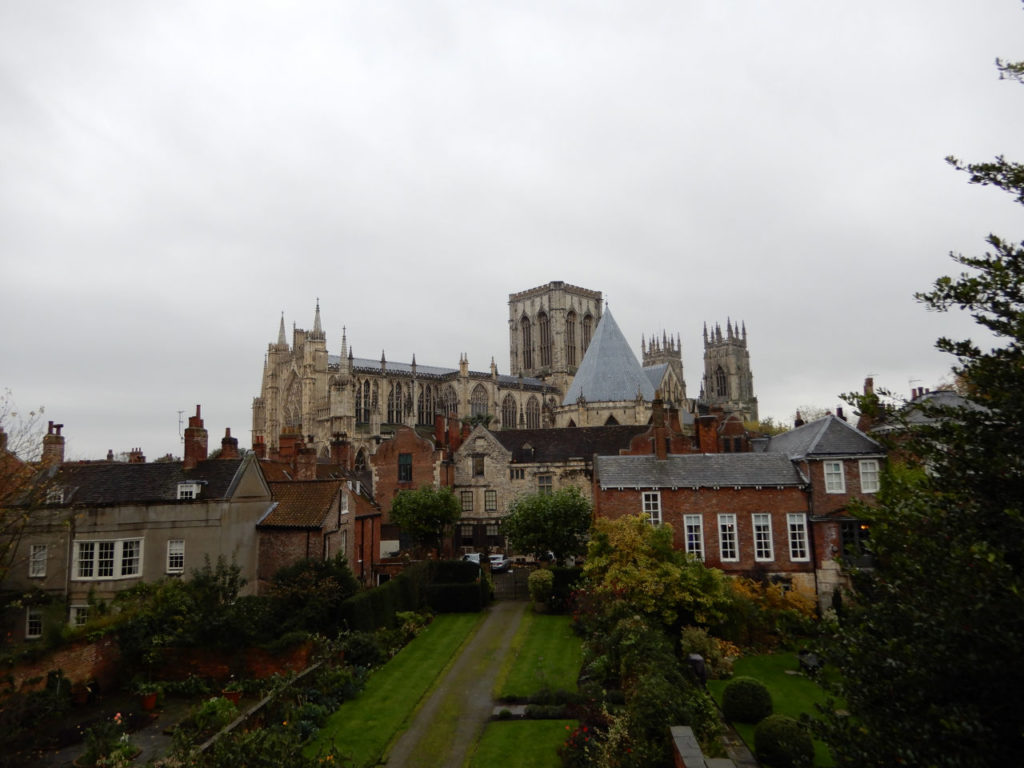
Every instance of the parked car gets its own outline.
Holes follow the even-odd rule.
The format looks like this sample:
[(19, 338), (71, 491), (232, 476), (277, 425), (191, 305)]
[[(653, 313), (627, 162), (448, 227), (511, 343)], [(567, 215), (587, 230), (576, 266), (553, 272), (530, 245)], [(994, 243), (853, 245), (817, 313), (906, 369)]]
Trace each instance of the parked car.
[(465, 553), (462, 558), (463, 561), (472, 562), (480, 566), (481, 560), (481, 553)]
[(489, 560), (492, 573), (508, 572), (511, 565), (511, 561), (507, 556), (500, 554), (491, 554)]

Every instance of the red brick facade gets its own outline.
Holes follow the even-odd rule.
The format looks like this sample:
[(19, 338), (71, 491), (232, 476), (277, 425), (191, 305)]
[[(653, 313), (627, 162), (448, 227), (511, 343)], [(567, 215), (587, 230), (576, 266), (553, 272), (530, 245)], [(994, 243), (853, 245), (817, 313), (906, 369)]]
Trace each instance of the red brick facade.
[(437, 449), (432, 441), (417, 434), (413, 429), (404, 426), (398, 428), (393, 438), (383, 442), (370, 460), (373, 476), (373, 486), (375, 498), (385, 512), (385, 525), (388, 521), (387, 515), (395, 495), (401, 490), (414, 490), (424, 486), (437, 486), (439, 478), (439, 469), (444, 453)]

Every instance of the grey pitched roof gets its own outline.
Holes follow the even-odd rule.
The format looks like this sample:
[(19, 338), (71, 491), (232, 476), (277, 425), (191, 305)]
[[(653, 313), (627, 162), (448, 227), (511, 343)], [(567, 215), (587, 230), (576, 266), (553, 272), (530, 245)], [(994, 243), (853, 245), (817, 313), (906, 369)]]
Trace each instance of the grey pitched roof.
[(884, 450), (881, 445), (845, 421), (832, 414), (770, 438), (764, 448), (765, 453), (781, 453), (793, 458), (826, 458), (830, 456), (869, 455), (883, 454)]
[(138, 464), (105, 462), (60, 465), (53, 482), (65, 489), (64, 504), (99, 506), (133, 503), (177, 501), (178, 482), (198, 482), (202, 484), (199, 499), (217, 499), (226, 498), (237, 473), (245, 459), (213, 459), (199, 462), (193, 470), (184, 470), (182, 462), (159, 462)]
[(639, 391), (644, 400), (654, 400), (655, 390), (615, 321), (610, 311), (606, 309), (599, 322), (586, 353), (561, 404), (568, 405), (575, 403), (581, 395), (590, 402), (627, 401), (635, 400)]
[[(497, 380), (503, 387), (521, 386), (526, 389), (550, 389), (539, 379), (531, 377), (523, 377), (506, 374), (497, 374)], [(416, 364), (416, 375), (421, 378), (454, 379), (459, 376), (460, 369), (420, 364)], [(380, 360), (352, 357), (353, 370), (379, 374), (381, 366)], [(385, 365), (388, 373), (411, 377), (413, 373), (412, 364), (408, 363), (386, 360)], [(469, 377), (475, 379), (491, 379), (491, 372), (469, 371)], [(329, 366), (341, 365), (341, 357), (336, 355), (328, 355)]]
[(628, 449), (632, 438), (647, 431), (648, 425), (620, 425), (614, 426), (503, 430), (492, 433), (493, 437), (512, 454), (512, 463), (541, 463), (562, 461), (577, 457), (588, 459), (596, 454), (617, 454), (619, 450)]
[(669, 488), (787, 486), (802, 486), (807, 484), (807, 480), (789, 458), (781, 454), (733, 453), (729, 454), (694, 454), (672, 455), (660, 460), (654, 455), (624, 456), (598, 456), (594, 461), (601, 488)]

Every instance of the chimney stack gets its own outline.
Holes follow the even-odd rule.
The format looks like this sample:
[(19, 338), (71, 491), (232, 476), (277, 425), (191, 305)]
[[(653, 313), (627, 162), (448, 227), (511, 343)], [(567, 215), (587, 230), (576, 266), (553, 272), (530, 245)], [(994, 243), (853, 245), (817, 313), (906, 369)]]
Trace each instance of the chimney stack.
[(297, 444), (297, 448), (294, 463), (296, 480), (317, 480), (317, 455), (316, 450), (311, 441), (309, 443), (305, 443), (300, 440)]
[(128, 463), (133, 464), (140, 464), (145, 463), (146, 459), (141, 448), (134, 448), (129, 452)]
[(847, 420), (844, 414), (843, 408), (841, 407), (837, 407), (836, 410), (836, 416), (841, 420), (845, 421)]
[(49, 421), (47, 434), (43, 438), (42, 457), (42, 462), (44, 466), (48, 467), (61, 464), (64, 460), (65, 444), (65, 438), (60, 434), (64, 424), (56, 424), (52, 421)]
[(189, 418), (189, 423), (184, 435), (184, 456), (183, 469), (188, 470), (195, 468), (200, 461), (206, 460), (208, 448), (208, 434), (201, 416), (200, 405), (196, 405), (196, 415)]
[(230, 428), (226, 428), (225, 435), (222, 439), (221, 444), (221, 448), (220, 459), (239, 459), (238, 443), (238, 439), (231, 436)]

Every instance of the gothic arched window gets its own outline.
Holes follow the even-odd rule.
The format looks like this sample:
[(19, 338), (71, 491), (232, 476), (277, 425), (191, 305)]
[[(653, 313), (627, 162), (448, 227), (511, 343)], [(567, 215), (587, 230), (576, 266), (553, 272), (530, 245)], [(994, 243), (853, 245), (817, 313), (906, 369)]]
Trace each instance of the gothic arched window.
[(403, 421), (402, 416), (402, 407), (403, 403), (402, 386), (400, 383), (396, 383), (391, 386), (388, 397), (387, 410), (387, 423), (400, 423)]
[(287, 389), (287, 393), (285, 398), (283, 418), (285, 426), (292, 427), (301, 427), (302, 419), (302, 409), (301, 384), (297, 378), (293, 378)]
[(458, 397), (454, 389), (451, 385), (447, 385), (443, 390), (441, 394), (441, 404), (444, 415), (458, 415)]
[(592, 337), (593, 327), (593, 318), (589, 313), (584, 316), (582, 323), (582, 350), (585, 353), (589, 346)]
[(470, 416), (485, 416), (488, 412), (488, 399), (486, 391), (482, 384), (477, 384), (472, 391), (470, 405), (471, 405)]
[(354, 463), (354, 471), (365, 471), (367, 467), (367, 459), (365, 449), (360, 449), (357, 453)]
[(418, 423), (421, 425), (432, 425), (434, 413), (434, 395), (432, 385), (420, 385), (419, 389), (418, 412)]
[(514, 429), (517, 425), (518, 408), (514, 397), (508, 393), (503, 400), (502, 407), (502, 427), (508, 429)]
[(539, 332), (540, 362), (540, 367), (550, 367), (552, 363), (551, 358), (551, 334), (550, 323), (547, 313), (541, 312), (537, 316)]
[(532, 345), (532, 334), (531, 325), (529, 319), (524, 316), (521, 320), (522, 344), (522, 367), (529, 370), (533, 368)]
[(715, 372), (715, 378), (716, 396), (725, 396), (728, 394), (726, 374), (721, 366), (718, 366)]
[(567, 314), (566, 321), (566, 358), (568, 366), (577, 366), (576, 336), (576, 328), (577, 316), (575, 312), (571, 311)]
[(370, 420), (371, 404), (370, 383), (368, 380), (364, 380), (361, 385), (357, 383), (356, 392), (356, 417), (357, 423), (368, 423)]
[(540, 429), (540, 406), (536, 397), (531, 396), (528, 401), (526, 407), (526, 429)]

